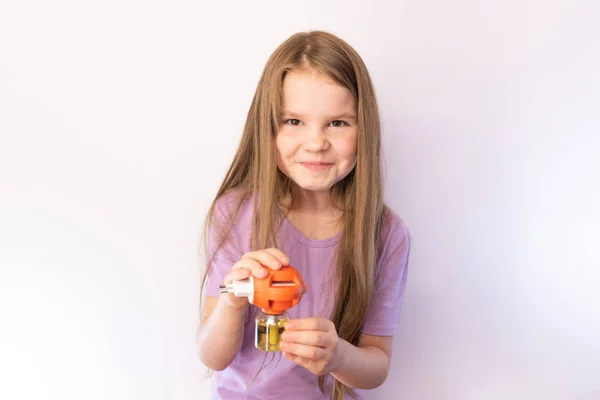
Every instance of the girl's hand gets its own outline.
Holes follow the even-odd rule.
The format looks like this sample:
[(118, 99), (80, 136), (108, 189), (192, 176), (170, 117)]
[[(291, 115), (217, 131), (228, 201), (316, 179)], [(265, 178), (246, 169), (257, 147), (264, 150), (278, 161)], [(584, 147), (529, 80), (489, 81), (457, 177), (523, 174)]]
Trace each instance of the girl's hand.
[(322, 318), (303, 318), (288, 321), (286, 325), (286, 329), (282, 336), (282, 340), (280, 347), (285, 357), (297, 364), (306, 368), (316, 375), (324, 375), (336, 370), (341, 362), (338, 348), (339, 338), (336, 331), (335, 326), (332, 321)]
[[(269, 273), (264, 269), (278, 270), (283, 266), (289, 265), (289, 258), (281, 251), (274, 248), (267, 249), (251, 252), (244, 254), (241, 259), (234, 264), (231, 270), (224, 278), (224, 284), (230, 284), (232, 281), (245, 279), (251, 276), (260, 279), (265, 278)], [(245, 308), (250, 304), (247, 297), (236, 297), (233, 293), (228, 294), (222, 295), (222, 299), (230, 306), (237, 309)]]

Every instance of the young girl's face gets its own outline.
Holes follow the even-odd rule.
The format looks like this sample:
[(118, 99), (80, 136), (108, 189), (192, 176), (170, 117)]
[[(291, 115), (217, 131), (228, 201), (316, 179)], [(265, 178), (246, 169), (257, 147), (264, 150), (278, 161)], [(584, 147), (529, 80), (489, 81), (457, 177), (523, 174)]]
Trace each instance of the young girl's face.
[(348, 89), (341, 86), (322, 73), (312, 70), (295, 70), (287, 74), (283, 83), (283, 113), (276, 139), (277, 160), (278, 168), (303, 189), (311, 191), (326, 191), (349, 174), (356, 164), (357, 146), (357, 133), (356, 103), (352, 94)]

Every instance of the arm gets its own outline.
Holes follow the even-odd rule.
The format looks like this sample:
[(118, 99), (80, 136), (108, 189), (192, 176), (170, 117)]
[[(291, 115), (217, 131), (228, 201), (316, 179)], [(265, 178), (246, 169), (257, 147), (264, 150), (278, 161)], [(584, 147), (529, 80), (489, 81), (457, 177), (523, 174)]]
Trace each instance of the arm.
[(226, 368), (233, 360), (241, 348), (243, 336), (245, 318), (248, 307), (237, 308), (230, 306), (227, 302), (215, 297), (207, 297), (204, 303), (202, 314), (202, 321), (197, 331), (196, 340), (200, 359), (206, 366), (214, 370), (220, 371)]
[(358, 347), (354, 346), (345, 340), (340, 339), (338, 345), (339, 361), (337, 367), (330, 372), (334, 377), (347, 386), (360, 389), (373, 389), (381, 385), (386, 380), (389, 370), (391, 356), (392, 340), (392, 336), (374, 336), (362, 334), (359, 339)]
[(354, 346), (344, 340), (339, 339), (339, 361), (331, 373), (334, 377), (347, 386), (361, 389), (370, 389), (380, 386), (385, 380), (388, 374), (391, 358), (393, 337), (399, 320), (399, 316), (406, 283), (410, 240), (407, 227), (399, 217), (392, 213), (389, 217), (386, 231), (388, 235), (382, 256), (382, 263), (376, 281), (374, 296), (362, 328), (362, 333), (359, 337), (358, 346)]
[(406, 282), (409, 247), (409, 238), (407, 228), (399, 218), (392, 215), (389, 231), (394, 233), (387, 238), (382, 260), (382, 264), (376, 279), (374, 294), (359, 337), (358, 345), (354, 346), (346, 341), (339, 338), (333, 322), (322, 318), (309, 318), (292, 320), (287, 323), (281, 347), (285, 357), (319, 375), (331, 373), (337, 380), (350, 387), (361, 389), (371, 389), (379, 386), (386, 380), (389, 370), (393, 337), (399, 320), (399, 315)]
[[(215, 297), (206, 297), (203, 305), (201, 322), (197, 332), (196, 340), (200, 359), (205, 365), (214, 370), (220, 371), (229, 366), (241, 348), (245, 324), (246, 313), (249, 308), (248, 298), (242, 297), (238, 298), (232, 292)], [(289, 260), (285, 254), (276, 249), (268, 249), (244, 254), (238, 262), (234, 263), (231, 270), (224, 278), (224, 283), (245, 279), (251, 276), (262, 280), (267, 274), (265, 268), (276, 270), (288, 264)]]
[(315, 374), (322, 375), (330, 373), (337, 379), (349, 387), (361, 389), (372, 389), (381, 385), (385, 380), (389, 370), (392, 342), (392, 336), (373, 336), (364, 334), (360, 336), (358, 346), (355, 346), (344, 340), (339, 338), (332, 322), (323, 318), (302, 318), (288, 321), (281, 346), (284, 356), (294, 362), (305, 367)]

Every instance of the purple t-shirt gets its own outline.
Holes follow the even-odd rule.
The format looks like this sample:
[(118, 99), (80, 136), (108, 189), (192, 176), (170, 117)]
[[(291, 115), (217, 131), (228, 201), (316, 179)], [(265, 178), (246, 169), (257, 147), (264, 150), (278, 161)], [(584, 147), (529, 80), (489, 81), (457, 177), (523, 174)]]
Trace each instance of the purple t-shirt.
[[(380, 336), (392, 336), (396, 332), (406, 280), (409, 245), (409, 237), (407, 227), (400, 217), (390, 211), (383, 229), (372, 301), (361, 333)], [(288, 310), (290, 318), (318, 317), (329, 318), (332, 311), (334, 292), (329, 273), (338, 241), (338, 236), (323, 240), (310, 240), (293, 226), (288, 220), (284, 219), (277, 236), (278, 246), (290, 259), (290, 264), (298, 270), (309, 289), (296, 306)], [(275, 358), (256, 377), (246, 398), (252, 400), (288, 399), (292, 400), (329, 399), (334, 377), (328, 376), (325, 381), (325, 395), (318, 388), (318, 377), (306, 369), (275, 353)], [(244, 398), (247, 386), (255, 376), (265, 358), (265, 353), (254, 347), (255, 326), (253, 317), (245, 327), (242, 347), (230, 365), (225, 370), (213, 373), (213, 399), (240, 400)], [(251, 249), (250, 238), (252, 215), (252, 200), (248, 197), (242, 203), (229, 237), (216, 254), (209, 272), (204, 292), (206, 296), (219, 297), (218, 286), (223, 283), (225, 275), (231, 270), (232, 265)], [(228, 223), (235, 213), (239, 198), (235, 191), (220, 198), (215, 209), (214, 218), (219, 224)], [(216, 244), (213, 231), (209, 229), (208, 253), (212, 252)], [(271, 358), (273, 353), (268, 353), (267, 363)], [(362, 399), (361, 392), (357, 390), (358, 397)]]

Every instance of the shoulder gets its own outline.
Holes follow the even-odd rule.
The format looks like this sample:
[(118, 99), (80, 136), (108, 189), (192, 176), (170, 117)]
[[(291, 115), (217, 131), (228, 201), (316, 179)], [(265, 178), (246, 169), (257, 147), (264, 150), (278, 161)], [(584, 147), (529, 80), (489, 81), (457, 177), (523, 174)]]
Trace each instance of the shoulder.
[(213, 204), (212, 210), (208, 217), (208, 222), (209, 230), (214, 233), (220, 232), (219, 236), (223, 234), (227, 235), (231, 228), (235, 231), (246, 231), (250, 232), (252, 223), (253, 205), (252, 196), (247, 191), (240, 189), (233, 189), (216, 198)]
[(217, 197), (208, 216), (206, 235), (208, 252), (219, 252), (222, 259), (226, 253), (228, 262), (234, 259), (237, 260), (244, 253), (249, 251), (252, 225), (252, 213), (253, 207), (251, 197), (246, 191), (239, 189), (235, 189), (226, 192), (222, 195)]
[(408, 226), (402, 218), (388, 206), (385, 206), (382, 214), (380, 226), (379, 239), (379, 263), (392, 259), (404, 256), (408, 253), (410, 246), (410, 234)]
[(394, 211), (387, 206), (385, 206), (382, 215), (380, 229), (380, 238), (386, 241), (392, 241), (397, 243), (408, 242), (410, 235), (408, 227), (404, 220)]
[(252, 196), (245, 189), (232, 189), (223, 194), (215, 199), (214, 204), (214, 214), (219, 217), (223, 217), (229, 219), (233, 218), (234, 216), (246, 214), (252, 210)]

